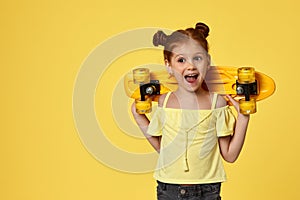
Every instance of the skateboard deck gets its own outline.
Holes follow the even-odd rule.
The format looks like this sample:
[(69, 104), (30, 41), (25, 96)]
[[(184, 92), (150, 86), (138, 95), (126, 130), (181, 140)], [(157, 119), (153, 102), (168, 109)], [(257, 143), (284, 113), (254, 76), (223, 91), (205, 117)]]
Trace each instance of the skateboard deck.
[[(240, 101), (240, 108), (246, 109), (243, 114), (249, 114), (257, 112), (255, 102), (262, 100), (272, 95), (276, 88), (274, 80), (270, 77), (263, 73), (255, 71), (253, 67), (244, 67), (240, 68), (236, 67), (216, 66), (211, 66), (206, 76), (205, 81), (208, 91), (223, 95), (228, 94), (232, 96), (237, 100)], [(139, 113), (144, 113), (151, 112), (151, 108), (148, 109), (147, 103), (148, 105), (152, 101), (157, 101), (160, 95), (177, 89), (177, 80), (165, 70), (152, 70), (148, 68), (138, 68), (135, 69), (124, 77), (124, 86), (127, 96), (136, 100), (141, 105)], [(147, 95), (151, 95), (153, 98), (147, 98)]]

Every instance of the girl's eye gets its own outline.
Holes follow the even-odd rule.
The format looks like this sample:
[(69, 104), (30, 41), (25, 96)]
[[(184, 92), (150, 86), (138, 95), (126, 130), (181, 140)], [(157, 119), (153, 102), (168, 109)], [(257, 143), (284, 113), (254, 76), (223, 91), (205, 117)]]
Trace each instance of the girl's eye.
[(203, 60), (202, 59), (202, 57), (198, 56), (194, 57), (194, 60), (199, 61)]
[(181, 63), (185, 62), (185, 59), (183, 58), (179, 58), (177, 61)]

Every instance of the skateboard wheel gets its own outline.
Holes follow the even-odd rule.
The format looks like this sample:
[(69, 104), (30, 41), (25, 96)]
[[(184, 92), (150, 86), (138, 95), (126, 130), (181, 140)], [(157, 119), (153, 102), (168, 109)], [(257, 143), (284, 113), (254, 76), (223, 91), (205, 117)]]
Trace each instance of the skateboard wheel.
[(152, 111), (152, 100), (149, 98), (144, 101), (139, 100), (137, 99), (135, 100), (136, 112), (140, 114), (144, 114), (149, 113)]
[(242, 84), (252, 83), (255, 82), (255, 69), (252, 67), (240, 67), (242, 68), (238, 68), (238, 82)]
[(133, 70), (133, 79), (135, 84), (142, 84), (149, 83), (150, 81), (150, 73), (148, 68), (138, 68)]
[(252, 114), (256, 112), (256, 101), (255, 99), (251, 99), (248, 101), (247, 101), (243, 99), (242, 98), (239, 102), (240, 109), (240, 113), (245, 114), (243, 115), (247, 115)]

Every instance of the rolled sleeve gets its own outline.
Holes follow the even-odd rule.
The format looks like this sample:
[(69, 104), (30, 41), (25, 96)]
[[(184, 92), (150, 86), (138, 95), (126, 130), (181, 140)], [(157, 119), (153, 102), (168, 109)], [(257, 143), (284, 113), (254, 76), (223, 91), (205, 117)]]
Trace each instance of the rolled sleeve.
[(226, 106), (218, 112), (217, 120), (216, 125), (217, 136), (220, 137), (228, 136), (233, 134), (236, 121), (236, 119), (230, 107), (228, 106)]
[(164, 113), (162, 108), (160, 107), (158, 107), (156, 111), (153, 115), (151, 119), (150, 123), (147, 130), (147, 134), (151, 135), (152, 136), (161, 136), (162, 134), (162, 130), (164, 122)]

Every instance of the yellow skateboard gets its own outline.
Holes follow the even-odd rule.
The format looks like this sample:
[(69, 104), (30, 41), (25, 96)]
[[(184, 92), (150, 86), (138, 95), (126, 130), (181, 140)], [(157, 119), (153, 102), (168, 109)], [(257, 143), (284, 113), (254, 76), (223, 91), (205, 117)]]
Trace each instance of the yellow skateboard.
[[(211, 66), (208, 72), (205, 80), (208, 91), (222, 95), (229, 94), (239, 101), (240, 107), (240, 112), (244, 114), (251, 114), (256, 112), (256, 101), (264, 99), (272, 95), (275, 90), (275, 84), (272, 78), (260, 72), (256, 72), (253, 67), (231, 67)], [(175, 78), (169, 75), (166, 70), (154, 70), (152, 71), (148, 68), (137, 68), (125, 76), (124, 83), (125, 90), (128, 97), (135, 99), (136, 103), (136, 109), (138, 113), (143, 114), (151, 112), (152, 105), (152, 101), (157, 101), (160, 95), (177, 89), (177, 82)]]

